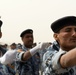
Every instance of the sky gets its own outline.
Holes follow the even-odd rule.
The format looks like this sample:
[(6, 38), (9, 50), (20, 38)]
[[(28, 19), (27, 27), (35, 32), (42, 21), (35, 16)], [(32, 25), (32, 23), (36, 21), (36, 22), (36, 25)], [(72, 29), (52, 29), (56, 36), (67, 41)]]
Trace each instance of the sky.
[(53, 34), (53, 33), (50, 27), (51, 23), (60, 18), (66, 16), (76, 16), (76, 0), (0, 0), (0, 16), (1, 16), (0, 20), (4, 21), (3, 22), (2, 31), (3, 34), (1, 40), (0, 38), (0, 42), (9, 43), (14, 43), (12, 42), (18, 43), (22, 43), (20, 36), (21, 32), (28, 28), (33, 29), (34, 33), (33, 32), (34, 36), (34, 42), (52, 42), (54, 41)]

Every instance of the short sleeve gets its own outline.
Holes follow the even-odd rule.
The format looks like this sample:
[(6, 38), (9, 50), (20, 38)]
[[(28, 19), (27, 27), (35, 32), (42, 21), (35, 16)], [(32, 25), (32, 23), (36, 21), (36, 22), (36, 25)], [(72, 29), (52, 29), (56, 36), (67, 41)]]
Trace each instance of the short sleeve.
[[(54, 72), (55, 74), (55, 71), (60, 71), (60, 69), (63, 69), (60, 64), (59, 60), (62, 55), (66, 53), (66, 51), (57, 51), (53, 50), (55, 51), (51, 50), (53, 51), (49, 50), (51, 51), (46, 52), (43, 57), (44, 59), (43, 63), (45, 70), (46, 73), (49, 73), (52, 72), (50, 73)], [(47, 69), (48, 69), (48, 70), (47, 71)], [(48, 71), (49, 71), (50, 72), (48, 72)]]
[(61, 56), (67, 52), (65, 51), (60, 51), (56, 53), (55, 53), (53, 57), (52, 58), (52, 67), (54, 70), (58, 70), (58, 69), (62, 68), (59, 61)]

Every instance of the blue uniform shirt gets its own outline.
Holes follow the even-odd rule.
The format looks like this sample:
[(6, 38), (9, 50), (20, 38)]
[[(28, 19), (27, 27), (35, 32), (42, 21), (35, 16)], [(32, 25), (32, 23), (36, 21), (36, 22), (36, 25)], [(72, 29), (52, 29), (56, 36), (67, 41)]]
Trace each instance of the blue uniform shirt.
[[(0, 75), (15, 75), (15, 71), (7, 65), (4, 65), (0, 63)], [(6, 50), (0, 47), (0, 52), (2, 56), (6, 51)]]
[[(16, 69), (19, 73), (19, 75), (39, 75), (39, 63), (36, 57), (34, 56), (36, 55), (33, 56), (29, 59), (28, 60), (23, 62), (19, 61), (17, 61), (16, 65), (17, 63), (16, 68)], [(23, 44), (22, 48), (23, 50), (24, 51), (28, 50)]]
[[(64, 51), (59, 48), (58, 44), (56, 44), (56, 42), (54, 42), (53, 45), (48, 48), (48, 51), (44, 54), (44, 56), (43, 56), (44, 74), (43, 75), (76, 75), (76, 71), (75, 71), (76, 70), (76, 66), (73, 67), (70, 67), (70, 68), (65, 68), (64, 70), (61, 66), (59, 62), (59, 60), (62, 54), (66, 53), (66, 51)], [(54, 47), (54, 46), (56, 46)], [(56, 49), (56, 48), (58, 48)], [(55, 43), (55, 44), (54, 43)], [(54, 46), (53, 46), (54, 45)], [(58, 49), (58, 50), (57, 50)]]

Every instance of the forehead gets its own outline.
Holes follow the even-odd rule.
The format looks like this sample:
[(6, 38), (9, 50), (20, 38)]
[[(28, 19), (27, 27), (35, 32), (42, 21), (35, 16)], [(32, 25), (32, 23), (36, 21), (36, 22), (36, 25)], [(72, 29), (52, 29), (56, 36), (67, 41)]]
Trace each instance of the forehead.
[(69, 25), (71, 26), (66, 26), (61, 29), (61, 30), (69, 28), (76, 28), (76, 26), (75, 26)]
[(26, 34), (22, 37), (33, 36), (33, 34), (29, 33), (27, 34)]

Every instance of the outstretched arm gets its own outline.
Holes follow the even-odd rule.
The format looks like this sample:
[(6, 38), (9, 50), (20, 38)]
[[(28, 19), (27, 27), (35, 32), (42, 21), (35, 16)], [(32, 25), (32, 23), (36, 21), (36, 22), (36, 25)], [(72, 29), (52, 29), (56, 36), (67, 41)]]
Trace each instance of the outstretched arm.
[(3, 56), (3, 57), (0, 58), (0, 62), (3, 64), (9, 64), (16, 60), (17, 61), (25, 61), (35, 54), (37, 52), (40, 50), (43, 50), (49, 46), (49, 43), (43, 43), (39, 44), (33, 48), (25, 52), (21, 50), (16, 50), (12, 51), (12, 50), (6, 52)]
[(61, 66), (64, 68), (71, 67), (76, 65), (76, 48), (75, 48), (71, 50), (65, 54), (61, 56), (60, 61)]

